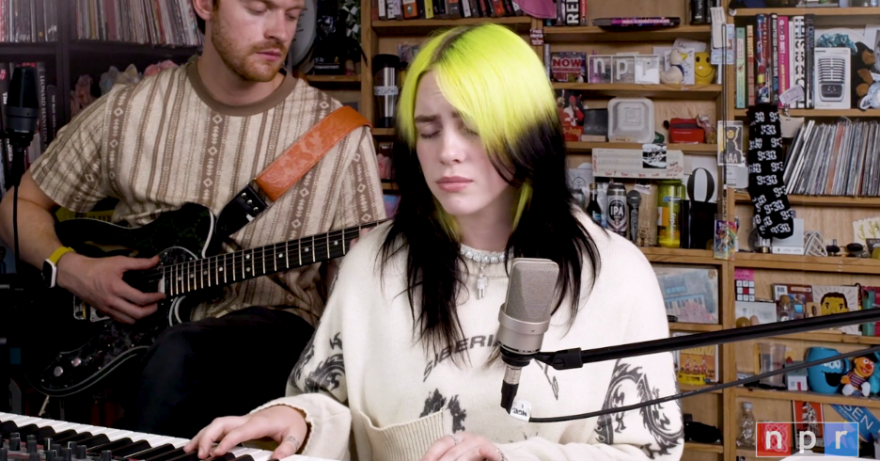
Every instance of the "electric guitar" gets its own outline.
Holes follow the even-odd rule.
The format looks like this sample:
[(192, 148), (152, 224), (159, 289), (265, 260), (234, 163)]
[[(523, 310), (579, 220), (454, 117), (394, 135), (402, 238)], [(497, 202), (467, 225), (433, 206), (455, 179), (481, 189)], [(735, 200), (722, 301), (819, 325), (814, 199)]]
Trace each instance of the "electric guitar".
[(213, 290), (234, 283), (344, 256), (361, 229), (375, 227), (383, 221), (370, 222), (358, 226), (270, 245), (227, 253), (220, 252), (220, 242), (214, 234), (215, 218), (207, 208), (196, 204), (188, 204), (175, 211), (167, 213), (149, 224), (138, 228), (128, 228), (93, 219), (73, 219), (57, 223), (56, 232), (64, 245), (72, 247), (80, 254), (91, 257), (109, 257), (119, 255), (147, 258), (160, 255), (160, 263), (151, 270), (126, 272), (122, 279), (141, 292), (162, 292), (166, 294), (156, 313), (129, 325), (104, 318), (84, 302), (61, 288), (54, 289), (48, 294), (53, 308), (61, 301), (72, 308), (76, 325), (67, 328), (68, 337), (72, 331), (74, 339), (68, 338), (67, 343), (76, 346), (55, 354), (46, 367), (40, 366), (30, 379), (33, 385), (46, 395), (60, 397), (82, 392), (120, 368), (125, 363), (142, 355), (164, 329), (189, 319), (181, 311), (212, 294)]

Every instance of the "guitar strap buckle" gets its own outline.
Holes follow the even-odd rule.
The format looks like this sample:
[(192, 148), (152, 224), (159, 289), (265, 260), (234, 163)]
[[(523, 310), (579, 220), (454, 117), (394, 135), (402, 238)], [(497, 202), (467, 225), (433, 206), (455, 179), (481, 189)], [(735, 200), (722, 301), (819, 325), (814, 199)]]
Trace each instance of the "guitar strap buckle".
[(224, 238), (229, 236), (236, 232), (250, 222), (253, 221), (273, 203), (260, 188), (253, 179), (240, 191), (236, 195), (224, 208), (220, 214), (217, 221), (217, 233)]

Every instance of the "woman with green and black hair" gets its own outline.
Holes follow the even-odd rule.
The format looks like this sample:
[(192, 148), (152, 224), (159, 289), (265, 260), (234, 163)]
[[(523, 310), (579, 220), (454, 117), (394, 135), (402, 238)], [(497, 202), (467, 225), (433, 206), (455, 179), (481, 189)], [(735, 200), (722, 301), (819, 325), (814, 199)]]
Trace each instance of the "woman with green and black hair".
[[(316, 333), (291, 374), (286, 397), (268, 403), (247, 416), (220, 418), (200, 432), (186, 448), (204, 457), (222, 455), (241, 442), (268, 437), (280, 443), (273, 455), (279, 458), (296, 453), (320, 458), (389, 461), (640, 459), (678, 460), (684, 450), (681, 408), (675, 402), (586, 420), (548, 424), (524, 423), (507, 415), (499, 404), (504, 365), (497, 352), (498, 310), (505, 300), (512, 257), (543, 258), (556, 262), (559, 270), (550, 328), (543, 338), (543, 350), (588, 349), (669, 337), (664, 304), (653, 270), (639, 249), (624, 239), (595, 225), (574, 203), (567, 184), (564, 137), (552, 89), (538, 57), (520, 36), (499, 25), (455, 28), (430, 39), (410, 66), (400, 96), (394, 168), (402, 199), (395, 218), (362, 238), (346, 257)], [(518, 395), (531, 403), (533, 416), (558, 416), (628, 405), (676, 393), (672, 356), (667, 353), (590, 364), (580, 369), (561, 372), (535, 363), (523, 369)]]

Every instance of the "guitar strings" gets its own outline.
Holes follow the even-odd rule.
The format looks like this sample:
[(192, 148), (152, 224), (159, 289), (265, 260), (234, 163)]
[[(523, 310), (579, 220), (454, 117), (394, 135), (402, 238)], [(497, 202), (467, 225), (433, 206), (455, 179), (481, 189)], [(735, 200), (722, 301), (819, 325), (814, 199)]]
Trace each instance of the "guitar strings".
[[(343, 236), (346, 243), (358, 237), (360, 229), (375, 227), (385, 221), (375, 221), (341, 230), (329, 232), (321, 236), (298, 238), (295, 243), (275, 243), (252, 249), (239, 250), (231, 253), (225, 253), (206, 258), (183, 262), (144, 271), (139, 278), (138, 283), (144, 283), (157, 282), (166, 277), (172, 284), (176, 282), (168, 276), (175, 273), (188, 274), (195, 272), (200, 278), (188, 278), (193, 282), (200, 282), (204, 271), (215, 271), (221, 267), (225, 270), (230, 267), (226, 260), (231, 258), (231, 264), (237, 278), (237, 269), (249, 263), (253, 265), (259, 263), (261, 270), (264, 263), (271, 261), (274, 272), (276, 254), (284, 255), (285, 265), (294, 252), (299, 264), (299, 255), (302, 248), (313, 248), (312, 253), (325, 255), (330, 242), (335, 238), (341, 243)], [(267, 256), (269, 247), (273, 249), (271, 256)], [(176, 281), (183, 284), (187, 284), (187, 279)], [(210, 285), (217, 285), (215, 276)], [(330, 249), (331, 257), (336, 250)], [(242, 279), (247, 278), (251, 274), (246, 274)], [(206, 278), (211, 278), (212, 274), (208, 274)], [(283, 246), (285, 251), (279, 251)], [(250, 252), (250, 259), (246, 256)], [(350, 233), (351, 237), (345, 236)], [(267, 267), (265, 273), (269, 272)]]

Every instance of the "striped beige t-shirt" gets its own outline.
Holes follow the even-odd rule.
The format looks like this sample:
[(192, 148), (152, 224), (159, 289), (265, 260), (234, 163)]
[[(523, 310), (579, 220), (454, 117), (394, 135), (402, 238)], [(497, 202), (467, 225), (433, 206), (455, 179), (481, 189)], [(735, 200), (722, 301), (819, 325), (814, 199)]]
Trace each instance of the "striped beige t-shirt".
[[(57, 203), (76, 212), (86, 212), (105, 196), (119, 198), (113, 218), (138, 227), (191, 201), (206, 206), (217, 216), (231, 198), (321, 119), (340, 106), (340, 102), (288, 75), (276, 91), (264, 100), (245, 106), (230, 106), (213, 99), (199, 77), (195, 59), (185, 65), (162, 72), (133, 85), (115, 87), (110, 93), (97, 100), (60, 131), (57, 139), (30, 169), (38, 186)], [(357, 129), (335, 146), (320, 162), (267, 211), (232, 236), (233, 246), (251, 248), (308, 236), (384, 218), (383, 196), (371, 134), (367, 127)], [(302, 268), (226, 286), (222, 299), (199, 305), (193, 312), (193, 319), (216, 317), (250, 306), (289, 307), (313, 325), (323, 310), (325, 290), (319, 272), (320, 263)]]

